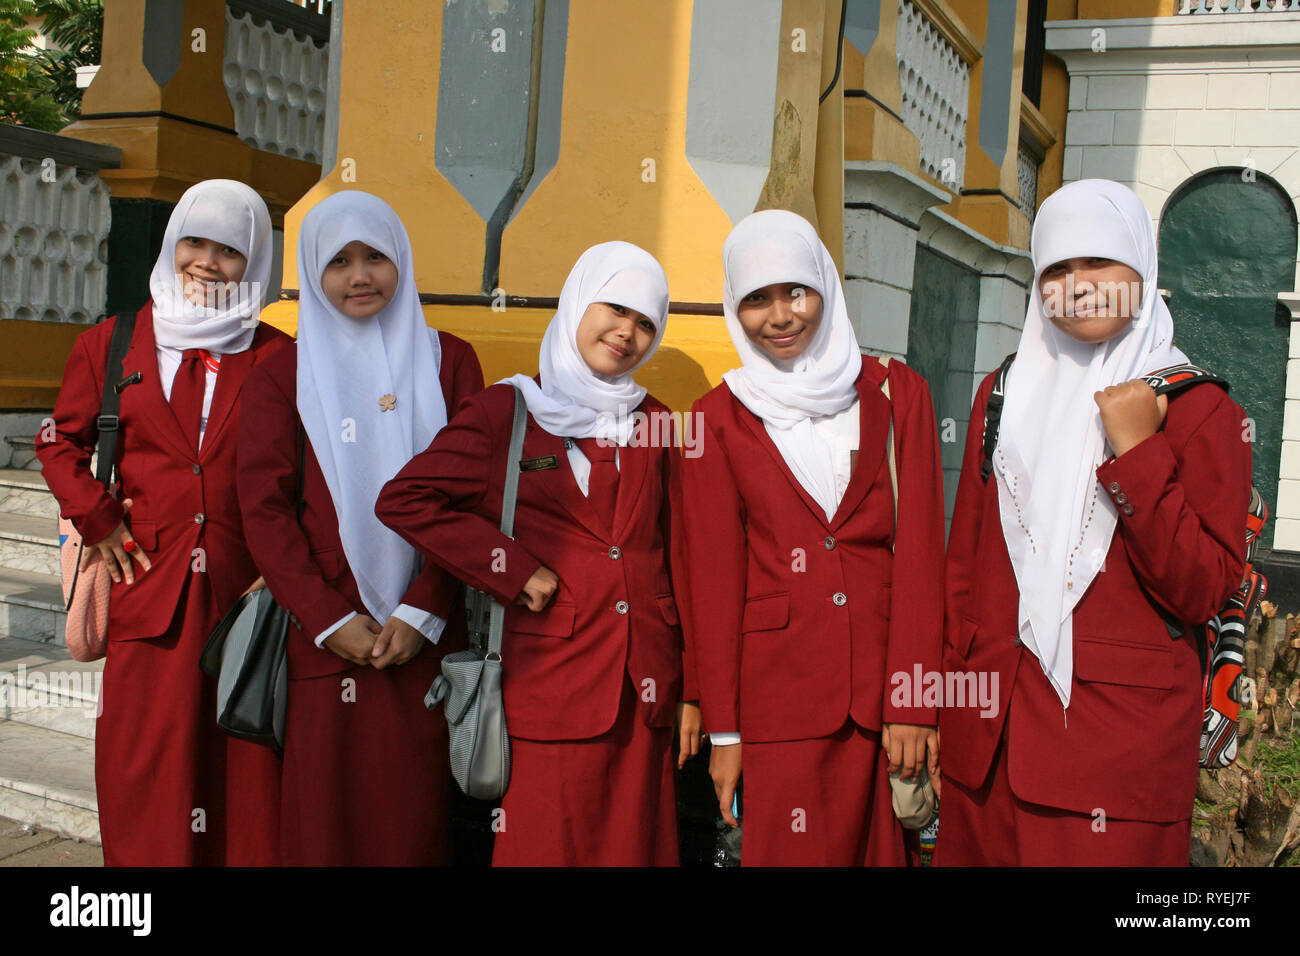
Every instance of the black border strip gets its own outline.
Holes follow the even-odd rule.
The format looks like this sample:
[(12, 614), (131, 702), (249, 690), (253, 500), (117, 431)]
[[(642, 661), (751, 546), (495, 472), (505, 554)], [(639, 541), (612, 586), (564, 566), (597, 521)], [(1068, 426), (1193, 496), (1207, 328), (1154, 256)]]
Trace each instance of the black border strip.
[[(421, 305), (492, 306), (501, 297), (479, 294), (418, 293)], [(679, 314), (710, 315), (722, 316), (724, 313), (722, 303), (680, 302), (669, 302), (669, 312)], [(504, 296), (504, 304), (509, 307), (555, 310), (560, 300), (556, 297)], [(283, 288), (279, 294), (279, 301), (298, 301), (300, 293), (297, 289)]]
[(215, 124), (182, 116), (164, 111), (132, 111), (85, 113), (79, 116), (78, 120), (138, 118), (158, 117), (177, 121), (237, 136), (236, 130)]

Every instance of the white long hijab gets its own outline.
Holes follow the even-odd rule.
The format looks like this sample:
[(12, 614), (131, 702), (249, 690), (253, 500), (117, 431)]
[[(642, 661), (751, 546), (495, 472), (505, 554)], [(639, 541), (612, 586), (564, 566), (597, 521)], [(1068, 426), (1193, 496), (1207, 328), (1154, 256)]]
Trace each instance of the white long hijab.
[[(551, 435), (579, 438), (593, 437), (627, 445), (636, 423), (630, 416), (647, 392), (631, 376), (650, 359), (661, 342), (666, 328), (669, 296), (666, 274), (656, 259), (644, 250), (628, 242), (614, 241), (595, 245), (581, 255), (563, 285), (556, 312), (542, 339), (539, 358), (540, 385), (522, 372), (500, 381), (520, 387), (531, 415)], [(582, 357), (576, 342), (577, 329), (586, 310), (594, 301), (615, 304), (640, 312), (657, 326), (653, 343), (639, 362), (627, 373), (612, 377), (594, 372)]]
[[(384, 484), (417, 453), (425, 449), (448, 419), (439, 377), (440, 344), (424, 320), (415, 283), (409, 238), (396, 212), (382, 199), (361, 191), (344, 191), (326, 198), (307, 214), (300, 229), (298, 257), (300, 291), (297, 350), (297, 409), (332, 496), (345, 555), (370, 616), (382, 624), (392, 615), (419, 567), (415, 550), (376, 518), (373, 507)], [(377, 315), (365, 320), (352, 319), (333, 307), (322, 291), (321, 275), (334, 256), (351, 241), (360, 241), (386, 254), (398, 268), (398, 284), (391, 300)], [(393, 409), (384, 412), (379, 399), (395, 396)]]
[[(1109, 455), (1094, 392), (1188, 360), (1173, 344), (1173, 320), (1158, 292), (1156, 244), (1149, 214), (1140, 199), (1128, 188), (1107, 180), (1081, 180), (1062, 187), (1042, 204), (1034, 225), (1031, 246), (1035, 277), (1017, 357), (1009, 373), (994, 464), (1002, 529), (1020, 591), (1019, 626), (1021, 640), (1035, 654), (1064, 707), (1068, 708), (1073, 674), (1072, 612), (1101, 568), (1118, 520), (1115, 505), (1099, 484), (1094, 470)], [(1083, 344), (1062, 333), (1046, 315), (1038, 281), (1046, 267), (1076, 257), (1104, 257), (1130, 265), (1142, 278), (1141, 312), (1120, 336), (1100, 344)]]
[[(848, 314), (838, 268), (811, 224), (796, 214), (782, 210), (764, 210), (750, 215), (737, 224), (724, 243), (724, 310), (727, 329), (743, 365), (722, 375), (735, 397), (760, 419), (796, 478), (831, 520), (839, 504), (832, 450), (813, 428), (813, 420), (840, 413), (858, 401), (856, 382), (861, 370), (861, 352)], [(798, 283), (816, 290), (824, 303), (821, 322), (808, 348), (794, 360), (776, 361), (748, 338), (737, 316), (738, 305), (749, 293), (773, 283)]]
[[(155, 339), (160, 346), (182, 349), (200, 348), (216, 354), (237, 353), (249, 348), (264, 301), (272, 266), (272, 224), (265, 202), (246, 184), (231, 180), (216, 179), (199, 182), (185, 191), (169, 218), (160, 252), (151, 273), (150, 281)], [(176, 244), (189, 235), (212, 240), (236, 249), (247, 258), (246, 272), (234, 291), (214, 307), (194, 304), (184, 296), (183, 279), (175, 270)]]

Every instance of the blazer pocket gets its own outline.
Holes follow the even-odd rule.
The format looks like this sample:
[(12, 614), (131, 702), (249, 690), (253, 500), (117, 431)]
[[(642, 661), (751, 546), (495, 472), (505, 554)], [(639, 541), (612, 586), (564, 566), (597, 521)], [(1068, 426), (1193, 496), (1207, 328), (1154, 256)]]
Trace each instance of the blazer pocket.
[(1080, 681), (1169, 690), (1173, 684), (1174, 659), (1172, 648), (1159, 645), (1138, 645), (1088, 637), (1075, 636), (1073, 649), (1075, 674)]
[(775, 594), (754, 597), (747, 600), (742, 621), (742, 633), (781, 629), (787, 626), (789, 621), (789, 594), (784, 592)]
[(678, 610), (676, 606), (674, 597), (670, 594), (656, 596), (656, 601), (665, 620), (671, 627), (676, 627), (680, 625)]
[(331, 581), (341, 576), (343, 569), (343, 554), (339, 548), (329, 548), (311, 551), (311, 557), (320, 569), (326, 580)]
[(157, 527), (154, 522), (143, 521), (139, 522), (128, 522), (131, 536), (147, 553), (157, 550)]
[(509, 609), (515, 612), (512, 619), (506, 621), (505, 628), (508, 632), (566, 639), (572, 639), (576, 614), (576, 606), (572, 604), (552, 604), (540, 612), (533, 612), (525, 608)]

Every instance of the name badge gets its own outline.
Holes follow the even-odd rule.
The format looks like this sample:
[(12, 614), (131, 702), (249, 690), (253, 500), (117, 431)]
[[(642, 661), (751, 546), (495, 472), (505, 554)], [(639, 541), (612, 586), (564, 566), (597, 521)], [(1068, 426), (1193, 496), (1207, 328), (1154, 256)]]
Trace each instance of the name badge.
[(557, 455), (549, 455), (530, 459), (520, 460), (519, 467), (521, 472), (530, 472), (558, 468), (558, 462)]

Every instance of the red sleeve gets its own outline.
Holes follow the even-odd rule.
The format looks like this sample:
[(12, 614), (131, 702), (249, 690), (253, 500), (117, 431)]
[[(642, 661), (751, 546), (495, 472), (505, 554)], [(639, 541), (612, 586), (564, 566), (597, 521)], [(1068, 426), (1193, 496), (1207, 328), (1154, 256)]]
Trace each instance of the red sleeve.
[[(1243, 439), (1243, 412), (1224, 392), (1218, 389), (1218, 400), (1177, 453), (1163, 429), (1119, 457), (1103, 463), (1097, 470), (1097, 477), (1120, 511), (1118, 526), (1136, 574), (1149, 593), (1172, 615), (1186, 624), (1200, 624), (1212, 619), (1242, 582), (1245, 558), (1245, 516), (1249, 507), (1252, 470), (1251, 444)], [(1189, 393), (1177, 401), (1186, 402), (1194, 396)]]
[[(942, 476), (933, 403), (925, 380), (912, 370), (890, 367), (897, 474), (897, 519), (892, 566), (890, 626), (886, 654), (886, 674), (911, 673), (918, 664), (924, 673), (939, 672), (941, 663), (943, 610), (937, 596), (943, 593), (944, 510)], [(934, 707), (895, 707), (886, 692), (881, 719), (886, 722), (936, 726), (939, 715)]]
[[(446, 336), (448, 344), (454, 342), (455, 346), (446, 350), (453, 357), (445, 373), (440, 371), (440, 379), (449, 416), (469, 397), (482, 391), (484, 386), (482, 371), (475, 352), (470, 344), (458, 338)], [(426, 559), (420, 573), (404, 596), (401, 603), (429, 611), (446, 620), (453, 611), (461, 586), (459, 581), (435, 563)]]
[(428, 449), (415, 456), (381, 491), (374, 510), (381, 521), (446, 570), (472, 586), (486, 592), (505, 605), (513, 604), (526, 582), (542, 564), (519, 544), (499, 531), (499, 523), (478, 514), (495, 467), (504, 472), (505, 449), (493, 446), (494, 433), (482, 400), (463, 403), (458, 414), (440, 431)]
[[(59, 503), (62, 514), (71, 520), (88, 545), (102, 541), (123, 521), (123, 508), (94, 477), (90, 463), (98, 438), (97, 421), (103, 397), (103, 377), (112, 325), (110, 321), (78, 336), (68, 359), (53, 413), (53, 435), (45, 421), (36, 437), (36, 451), (45, 481)], [(92, 351), (90, 342), (104, 347)], [(118, 454), (120, 459), (121, 443), (119, 439)]]
[(699, 455), (682, 460), (679, 528), (686, 601), (682, 617), (686, 647), (690, 649), (705, 729), (713, 733), (739, 732), (740, 643), (747, 579), (747, 541), (742, 502), (725, 450), (708, 424), (708, 418), (697, 401), (690, 412), (701, 429)]
[(296, 408), (264, 366), (257, 365), (248, 373), (241, 395), (242, 407), (251, 412), (240, 416), (237, 476), (237, 492), (249, 551), (277, 602), (290, 611), (313, 638), (356, 609), (349, 600), (327, 583), (319, 566), (312, 558), (310, 544), (297, 519), (294, 501), (297, 486), (298, 422)]
[(990, 374), (981, 385), (970, 413), (963, 459), (953, 515), (949, 531), (945, 571), (945, 630), (951, 646), (957, 646), (962, 617), (972, 615), (971, 594), (976, 571), (975, 560), (981, 525), (985, 484), (980, 475), (983, 459), (983, 423), (987, 402), (995, 376)]

